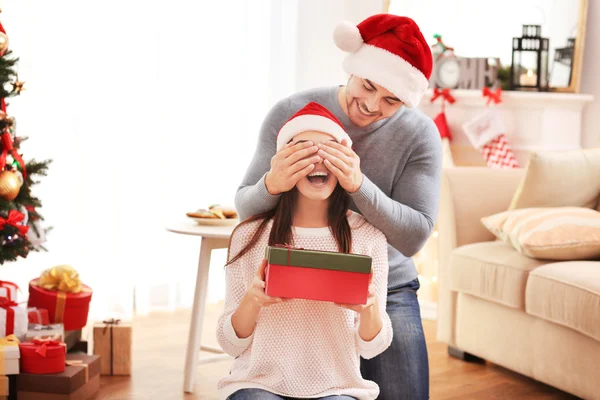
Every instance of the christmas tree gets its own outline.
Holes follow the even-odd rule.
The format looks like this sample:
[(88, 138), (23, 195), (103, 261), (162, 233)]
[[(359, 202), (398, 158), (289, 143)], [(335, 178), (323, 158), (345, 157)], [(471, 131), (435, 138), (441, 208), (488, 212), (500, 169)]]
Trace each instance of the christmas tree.
[(43, 229), (40, 222), (44, 219), (39, 213), (41, 203), (39, 199), (33, 196), (31, 189), (38, 181), (34, 180), (36, 176), (45, 176), (51, 159), (40, 162), (33, 160), (26, 163), (19, 152), (20, 145), (28, 138), (17, 136), (15, 119), (8, 114), (6, 98), (20, 95), (24, 88), (24, 82), (20, 82), (16, 69), (18, 58), (14, 57), (8, 47), (8, 37), (0, 22), (0, 264), (10, 261), (15, 261), (20, 257), (26, 258), (30, 251), (46, 250), (42, 246), (48, 229)]

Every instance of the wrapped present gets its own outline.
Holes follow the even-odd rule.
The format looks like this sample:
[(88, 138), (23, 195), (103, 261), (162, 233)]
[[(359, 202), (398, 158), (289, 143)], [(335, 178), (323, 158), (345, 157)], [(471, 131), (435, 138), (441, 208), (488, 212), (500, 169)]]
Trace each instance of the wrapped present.
[(132, 327), (130, 323), (123, 323), (117, 319), (110, 319), (94, 325), (93, 334), (94, 332), (94, 354), (101, 356), (101, 375), (131, 375), (132, 337)]
[(17, 302), (17, 292), (19, 288), (15, 283), (7, 281), (4, 281), (0, 280), (0, 297), (3, 297), (11, 301)]
[(91, 398), (98, 393), (100, 385), (100, 357), (96, 356), (80, 355), (74, 355), (68, 354), (66, 358), (66, 366), (63, 372), (55, 374), (46, 375), (42, 375), (23, 373), (17, 377), (17, 391), (19, 400), (36, 400), (41, 399), (64, 400), (86, 400)]
[(32, 341), (20, 343), (19, 347), (20, 351), (20, 365), (21, 373), (38, 374), (51, 374), (63, 372), (65, 368), (65, 363), (66, 347), (64, 343), (52, 340), (40, 340), (36, 339)]
[(268, 263), (265, 272), (266, 294), (273, 297), (293, 298), (326, 301), (347, 304), (366, 304), (371, 271), (372, 258), (368, 256), (362, 255), (300, 249), (287, 246), (276, 245), (278, 246), (267, 246), (265, 257)]
[(28, 316), (28, 320), (29, 324), (35, 324), (48, 325), (50, 324), (48, 312), (46, 309), (37, 308), (32, 306), (31, 308), (27, 308)]
[(80, 328), (79, 330), (75, 330), (65, 331), (65, 339), (64, 341), (67, 347), (67, 351), (69, 351), (74, 348), (80, 343), (81, 343), (82, 337), (82, 331)]
[(64, 330), (73, 330), (82, 329), (87, 323), (88, 312), (92, 294), (92, 289), (81, 283), (77, 271), (68, 266), (57, 266), (43, 272), (40, 278), (32, 280), (29, 285), (29, 297), (28, 306), (44, 308), (48, 310), (50, 322), (55, 323), (64, 323)]
[(28, 330), (25, 337), (25, 341), (32, 341), (36, 339), (41, 340), (52, 340), (60, 342), (65, 342), (65, 336), (64, 327), (62, 323), (56, 324), (40, 325), (42, 324), (31, 324), (31, 322), (28, 326)]
[(0, 400), (6, 400), (8, 399), (9, 391), (9, 380), (7, 376), (4, 376), (0, 375)]
[(13, 334), (19, 339), (23, 339), (27, 331), (27, 312), (25, 308), (19, 307), (17, 303), (10, 301), (3, 297), (0, 297), (0, 337), (4, 337)]
[(19, 341), (15, 335), (10, 335), (0, 339), (0, 375), (13, 375), (19, 373), (19, 360), (20, 356), (19, 345)]

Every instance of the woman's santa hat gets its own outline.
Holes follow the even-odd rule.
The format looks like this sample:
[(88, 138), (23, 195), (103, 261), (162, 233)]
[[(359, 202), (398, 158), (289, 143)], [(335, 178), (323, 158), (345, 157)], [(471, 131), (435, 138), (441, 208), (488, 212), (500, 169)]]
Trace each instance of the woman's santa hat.
[(343, 22), (336, 27), (334, 33), (334, 41), (341, 50), (351, 53), (344, 61), (343, 67), (346, 72), (372, 81), (382, 86), (394, 94), (408, 107), (416, 107), (429, 85), (433, 61), (431, 50), (416, 23), (411, 18), (387, 14), (380, 14), (369, 17), (356, 26), (348, 22)]
[(286, 122), (277, 135), (277, 151), (281, 150), (293, 137), (303, 132), (312, 131), (316, 131), (326, 133), (333, 137), (336, 141), (341, 143), (343, 139), (347, 140), (349, 146), (351, 146), (352, 142), (349, 136), (345, 131), (341, 123), (328, 109), (317, 103), (311, 102), (295, 114)]

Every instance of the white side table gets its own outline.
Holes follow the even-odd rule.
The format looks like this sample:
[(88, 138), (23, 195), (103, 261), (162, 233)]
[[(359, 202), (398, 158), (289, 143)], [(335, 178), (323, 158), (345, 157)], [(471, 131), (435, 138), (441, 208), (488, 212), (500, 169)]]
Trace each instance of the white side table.
[[(201, 237), (201, 242), (193, 307), (187, 347), (184, 376), (184, 391), (190, 393), (192, 392), (195, 377), (199, 363), (208, 363), (230, 358), (220, 349), (201, 345), (201, 338), (208, 282), (208, 276), (212, 249), (228, 248), (230, 237), (235, 226), (226, 226), (220, 227), (199, 225), (194, 220), (185, 221), (185, 220), (168, 225), (165, 229), (174, 233)], [(200, 349), (217, 354), (200, 359), (199, 354)]]

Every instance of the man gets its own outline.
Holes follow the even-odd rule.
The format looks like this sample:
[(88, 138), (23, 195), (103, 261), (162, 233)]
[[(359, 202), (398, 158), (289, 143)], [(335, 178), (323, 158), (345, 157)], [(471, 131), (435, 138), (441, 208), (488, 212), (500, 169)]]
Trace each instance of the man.
[[(432, 67), (432, 53), (416, 23), (409, 18), (380, 13), (368, 18), (357, 26), (347, 23), (340, 24), (333, 34), (338, 47), (350, 53), (342, 65), (350, 76), (346, 86), (322, 88), (305, 91), (279, 101), (268, 114), (262, 126), (256, 152), (236, 196), (236, 207), (242, 219), (274, 207), (280, 193), (290, 190), (301, 179), (312, 171), (316, 163), (322, 162), (351, 196), (351, 209), (360, 213), (372, 224), (384, 233), (388, 241), (389, 272), (387, 310), (393, 324), (394, 338), (391, 347), (375, 359), (361, 361), (361, 372), (365, 378), (375, 381), (381, 388), (380, 398), (386, 400), (429, 398), (429, 374), (427, 352), (416, 293), (419, 287), (417, 272), (411, 257), (423, 247), (434, 226), (438, 207), (442, 159), (441, 142), (438, 131), (431, 119), (415, 108), (426, 90)], [(342, 122), (353, 143), (352, 148), (334, 142), (317, 146), (307, 142), (288, 146), (275, 154), (277, 133), (290, 116), (311, 101), (322, 104)]]

